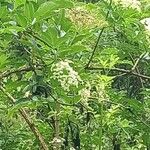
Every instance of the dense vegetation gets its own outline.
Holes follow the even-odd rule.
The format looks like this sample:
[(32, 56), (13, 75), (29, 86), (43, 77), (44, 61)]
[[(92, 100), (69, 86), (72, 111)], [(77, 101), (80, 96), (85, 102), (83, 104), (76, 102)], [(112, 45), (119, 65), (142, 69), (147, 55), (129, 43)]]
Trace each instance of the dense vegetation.
[(150, 0), (88, 0), (84, 1), (66, 0), (0, 0), (0, 150), (87, 150), (150, 150), (150, 53)]

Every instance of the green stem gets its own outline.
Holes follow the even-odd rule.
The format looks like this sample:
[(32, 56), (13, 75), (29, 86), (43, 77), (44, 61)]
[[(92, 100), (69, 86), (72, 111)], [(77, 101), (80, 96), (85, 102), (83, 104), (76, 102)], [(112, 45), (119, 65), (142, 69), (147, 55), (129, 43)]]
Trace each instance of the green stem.
[(99, 150), (102, 150), (102, 136), (103, 132), (102, 134), (103, 122), (103, 102), (101, 102), (99, 106), (99, 112), (100, 116), (99, 125), (100, 123), (99, 132), (99, 139), (100, 137), (99, 142)]
[[(59, 137), (60, 131), (60, 126), (59, 122), (60, 124), (59, 120), (60, 106), (60, 104), (56, 102), (56, 106), (55, 111), (56, 111), (55, 116), (55, 137), (56, 139), (60, 139), (60, 135)], [(55, 143), (54, 150), (60, 150), (60, 144), (59, 143)]]

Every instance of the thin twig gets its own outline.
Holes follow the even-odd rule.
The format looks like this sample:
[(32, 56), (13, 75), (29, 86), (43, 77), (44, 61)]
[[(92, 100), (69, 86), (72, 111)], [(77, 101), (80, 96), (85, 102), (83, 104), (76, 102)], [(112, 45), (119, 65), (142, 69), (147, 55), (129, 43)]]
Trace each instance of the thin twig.
[(86, 66), (86, 68), (88, 68), (93, 58), (97, 48), (99, 42), (101, 38), (103, 32), (105, 28), (106, 27), (103, 27), (99, 34), (99, 35), (94, 48), (88, 62)]
[[(104, 31), (105, 27), (103, 27), (100, 32), (98, 37), (94, 48), (88, 62), (85, 68), (88, 68), (89, 67), (91, 62), (93, 58), (95, 53), (98, 46), (98, 44), (101, 38)], [(112, 0), (110, 0), (109, 9), (107, 12), (106, 17), (105, 21), (106, 20), (107, 21), (110, 11), (111, 6), (112, 4)]]
[[(142, 53), (138, 59), (136, 61), (134, 65), (131, 70), (134, 71), (137, 67), (137, 66), (142, 58), (143, 58), (146, 53)], [(130, 54), (129, 54), (131, 58), (133, 58)], [(132, 60), (133, 60), (134, 59), (132, 59)]]
[[(3, 73), (0, 74), (0, 79), (7, 77), (8, 77), (13, 74), (21, 72), (29, 72), (33, 70), (33, 67), (25, 66), (23, 67), (21, 67), (17, 69), (8, 70), (3, 72)], [(43, 68), (40, 66), (35, 67), (34, 65), (35, 68), (40, 70), (41, 69)]]
[[(55, 137), (56, 139), (60, 139), (60, 115), (59, 117), (60, 111), (60, 104), (56, 102), (55, 105), (55, 113), (54, 117), (55, 123)], [(56, 150), (60, 150), (60, 143), (58, 142), (59, 143), (55, 142), (52, 144), (54, 145), (53, 149)]]
[(29, 31), (31, 32), (25, 32), (29, 35), (27, 36), (33, 37), (41, 42), (50, 48), (53, 49), (53, 47), (51, 45), (41, 38), (35, 33), (32, 32), (34, 31)]
[(110, 68), (96, 67), (89, 67), (85, 69), (90, 70), (98, 70), (96, 71), (101, 70), (105, 70), (106, 69), (107, 70), (116, 71), (128, 74), (132, 75), (143, 78), (143, 79), (147, 79), (150, 80), (150, 76), (145, 75), (134, 72), (133, 72), (130, 70), (123, 69), (119, 68)]
[(79, 107), (80, 105), (85, 109), (88, 111), (91, 111), (91, 109), (87, 107), (81, 102), (71, 104), (62, 102), (60, 101), (51, 94), (50, 95), (54, 100), (54, 101), (63, 106), (75, 107)]
[(121, 77), (127, 75), (127, 73), (121, 73), (123, 74), (116, 75), (115, 78)]
[[(133, 66), (132, 70), (134, 70), (135, 69), (136, 72), (139, 74), (140, 74), (140, 71), (139, 71), (138, 66), (137, 66), (140, 60), (143, 58), (144, 55), (142, 57), (140, 57), (141, 59), (138, 59), (135, 63), (134, 59), (133, 59), (132, 55), (129, 53), (129, 55), (133, 64), (136, 64)], [(144, 88), (143, 81), (141, 77), (138, 78), (140, 79), (140, 83), (141, 83), (142, 88)], [(145, 53), (144, 53), (145, 54)]]
[(73, 107), (78, 105), (76, 104), (74, 104), (64, 103), (60, 101), (56, 98), (50, 93), (50, 95), (53, 99), (53, 100), (61, 105), (68, 106), (73, 106)]

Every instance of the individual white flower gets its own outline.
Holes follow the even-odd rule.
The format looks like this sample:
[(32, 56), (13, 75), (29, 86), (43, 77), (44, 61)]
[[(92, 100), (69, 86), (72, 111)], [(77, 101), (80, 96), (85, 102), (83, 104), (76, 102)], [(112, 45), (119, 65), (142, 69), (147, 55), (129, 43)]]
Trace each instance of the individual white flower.
[(48, 26), (47, 25), (43, 23), (42, 26), (42, 31), (45, 32), (48, 30)]
[(71, 147), (70, 150), (77, 150), (75, 148)]
[(141, 4), (139, 0), (115, 0), (113, 1), (117, 4), (123, 5), (121, 6), (125, 8), (130, 8), (135, 9), (139, 11), (141, 11)]
[(64, 90), (69, 91), (71, 85), (72, 86), (78, 87), (79, 83), (81, 80), (81, 79), (77, 72), (74, 70), (73, 69), (70, 65), (71, 62), (72, 64), (72, 62), (68, 60), (63, 60), (65, 61), (61, 61), (53, 65), (52, 68), (53, 75), (52, 77), (53, 79), (57, 79), (60, 83)]
[(18, 25), (17, 24), (15, 21), (9, 21), (10, 24), (14, 26)]
[(146, 39), (150, 44), (150, 16), (149, 18), (145, 18), (140, 21), (144, 26), (145, 29)]
[(31, 95), (30, 91), (26, 91), (28, 92), (25, 92), (24, 98), (27, 98), (31, 96)]
[(58, 137), (54, 137), (52, 141), (50, 143), (54, 145), (52, 146), (56, 148), (56, 145), (60, 147), (61, 147), (62, 143), (63, 145), (64, 139), (60, 137), (56, 138)]
[(140, 21), (144, 26), (146, 30), (150, 32), (150, 18), (145, 18)]
[(53, 141), (51, 142), (53, 143), (62, 144), (63, 140), (59, 138), (54, 137)]

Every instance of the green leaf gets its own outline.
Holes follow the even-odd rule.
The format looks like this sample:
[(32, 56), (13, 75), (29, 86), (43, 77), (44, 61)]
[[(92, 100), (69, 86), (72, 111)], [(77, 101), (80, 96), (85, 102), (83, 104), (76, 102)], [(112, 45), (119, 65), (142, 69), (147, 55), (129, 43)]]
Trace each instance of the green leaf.
[(78, 53), (84, 51), (88, 50), (86, 49), (88, 48), (83, 45), (73, 45), (67, 48), (65, 46), (63, 50), (62, 48), (60, 54), (62, 56)]
[(142, 136), (144, 144), (147, 145), (149, 145), (150, 143), (150, 134), (148, 133), (144, 133)]
[(122, 128), (125, 128), (130, 127), (129, 121), (126, 119), (123, 120), (119, 123)]
[(72, 44), (74, 44), (80, 41), (82, 41), (82, 38), (83, 40), (86, 36), (86, 34), (81, 34), (83, 35), (79, 35), (74, 38), (72, 42)]
[(21, 14), (17, 14), (16, 17), (17, 22), (20, 26), (25, 27), (27, 26), (27, 22), (26, 18), (22, 15)]
[(7, 12), (7, 8), (5, 7), (0, 7), (0, 18), (6, 17)]
[(24, 9), (24, 13), (26, 17), (29, 21), (32, 21), (33, 20), (34, 12), (34, 6), (32, 2), (28, 2), (28, 0), (25, 4)]
[(46, 13), (50, 12), (55, 9), (53, 8), (56, 8), (56, 4), (54, 2), (50, 1), (47, 1), (49, 2), (46, 2), (40, 5), (40, 6), (36, 12), (35, 11), (34, 17), (38, 20), (39, 20), (44, 17)]
[(42, 4), (40, 6), (36, 12), (35, 13), (34, 18), (36, 18), (38, 20), (43, 19), (47, 17), (49, 17), (50, 13), (54, 10), (56, 10), (62, 8), (68, 8), (73, 6), (73, 5), (70, 1), (64, 0), (52, 0), (54, 1), (49, 1)]
[(0, 68), (3, 67), (4, 64), (7, 63), (7, 56), (5, 54), (1, 54), (0, 57)]
[(70, 47), (70, 51), (72, 51), (74, 53), (84, 51), (88, 50), (86, 49), (88, 48), (83, 45), (73, 45)]
[(15, 9), (16, 8), (21, 5), (24, 4), (25, 4), (26, 0), (15, 0), (14, 7), (15, 5)]
[(24, 30), (22, 27), (15, 26), (11, 26), (9, 27), (4, 29), (0, 29), (0, 34), (5, 33), (17, 35), (17, 33)]
[(46, 41), (49, 45), (56, 46), (57, 42), (57, 30), (54, 28), (48, 28), (46, 32), (42, 32), (41, 34), (41, 38)]
[(58, 7), (61, 8), (72, 8), (73, 7), (73, 3), (69, 0), (53, 0), (57, 5), (58, 3)]
[(14, 114), (15, 113), (20, 109), (23, 108), (27, 107), (33, 109), (37, 108), (39, 106), (44, 105), (42, 104), (47, 103), (47, 100), (45, 99), (41, 100), (43, 99), (39, 99), (35, 97), (33, 97), (32, 100), (26, 99), (27, 98), (22, 98), (18, 99), (15, 103), (8, 111), (8, 117), (11, 118)]

